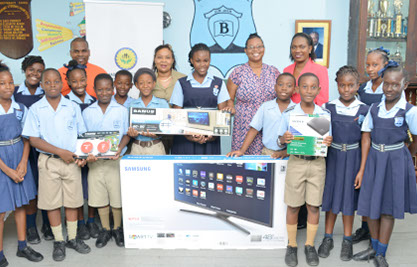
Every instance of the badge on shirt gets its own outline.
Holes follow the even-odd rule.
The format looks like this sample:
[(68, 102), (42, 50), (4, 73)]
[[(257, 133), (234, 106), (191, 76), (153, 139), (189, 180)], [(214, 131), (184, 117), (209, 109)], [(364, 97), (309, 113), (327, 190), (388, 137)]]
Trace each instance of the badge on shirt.
[(404, 121), (404, 117), (395, 117), (394, 119), (394, 123), (396, 127), (401, 127), (403, 125)]
[(73, 130), (74, 128), (74, 120), (70, 119), (72, 120), (68, 120), (67, 123), (67, 129), (69, 130)]
[(17, 119), (20, 121), (22, 121), (23, 117), (23, 111), (21, 110), (15, 110), (15, 114)]
[(362, 125), (363, 121), (364, 121), (365, 117), (364, 115), (359, 115), (358, 120), (357, 120), (359, 125)]
[(213, 95), (217, 97), (219, 93), (220, 89), (219, 91), (218, 85), (215, 85), (213, 89)]
[(119, 129), (121, 126), (121, 121), (119, 120), (114, 120), (113, 123), (113, 128), (115, 129)]

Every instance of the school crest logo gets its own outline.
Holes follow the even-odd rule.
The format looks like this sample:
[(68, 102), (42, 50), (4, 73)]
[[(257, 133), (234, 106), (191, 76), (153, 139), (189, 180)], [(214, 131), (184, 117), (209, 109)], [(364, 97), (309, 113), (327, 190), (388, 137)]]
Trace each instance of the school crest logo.
[(394, 119), (394, 123), (396, 127), (401, 127), (403, 125), (404, 119), (403, 117), (395, 117)]
[(359, 115), (358, 120), (358, 124), (361, 125), (362, 125), (363, 121), (364, 121), (365, 117), (364, 115)]
[(225, 76), (230, 69), (236, 66), (247, 62), (247, 57), (244, 51), (246, 41), (249, 35), (256, 32), (252, 14), (252, 4), (253, 0), (231, 0), (227, 1), (219, 0), (194, 0), (195, 12), (192, 27), (190, 33), (190, 45), (192, 46), (198, 43), (204, 43), (210, 48), (211, 54), (211, 65), (216, 68)]
[(125, 47), (118, 50), (115, 55), (115, 62), (117, 66), (121, 69), (128, 70), (134, 68), (137, 62), (137, 55), (133, 49), (126, 47)]
[(119, 129), (121, 125), (121, 121), (119, 120), (115, 120), (114, 119), (113, 124), (114, 129)]
[(213, 95), (217, 97), (219, 93), (220, 90), (216, 84), (213, 89)]
[(21, 110), (15, 110), (15, 114), (17, 119), (20, 121), (23, 119), (23, 111)]

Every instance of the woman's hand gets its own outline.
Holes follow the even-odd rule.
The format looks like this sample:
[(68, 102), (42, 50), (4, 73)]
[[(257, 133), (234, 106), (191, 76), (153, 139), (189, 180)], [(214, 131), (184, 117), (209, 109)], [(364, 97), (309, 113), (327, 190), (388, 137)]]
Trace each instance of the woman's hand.
[(19, 183), (23, 181), (24, 180), (24, 176), (19, 175), (18, 171), (10, 168), (8, 167), (6, 168), (8, 168), (5, 173), (6, 173), (6, 175), (16, 183)]
[(357, 175), (355, 179), (354, 184), (355, 189), (359, 189), (361, 186), (363, 178), (364, 173), (365, 172), (360, 170)]
[(27, 161), (21, 161), (18, 165), (16, 169), (17, 172), (20, 177), (24, 177), (26, 175), (27, 171)]
[(221, 110), (221, 111), (226, 112), (232, 113), (230, 114), (233, 115), (237, 112), (236, 111), (233, 105), (229, 105), (227, 106), (222, 109)]
[(226, 157), (240, 157), (244, 155), (244, 154), (245, 153), (240, 150), (235, 150), (237, 151), (233, 151), (226, 154)]

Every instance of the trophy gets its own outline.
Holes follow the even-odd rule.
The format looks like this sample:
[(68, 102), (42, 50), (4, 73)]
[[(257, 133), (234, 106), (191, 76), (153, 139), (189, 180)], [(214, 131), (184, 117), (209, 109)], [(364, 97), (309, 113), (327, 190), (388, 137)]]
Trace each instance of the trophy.
[(373, 11), (374, 7), (375, 4), (374, 4), (373, 0), (369, 0), (368, 3), (368, 17), (372, 17), (371, 18), (375, 16), (373, 15), (375, 15)]
[(402, 0), (394, 0), (395, 12), (395, 37), (399, 38), (400, 37), (402, 36), (402, 21), (403, 17), (401, 11), (402, 6), (403, 4)]
[(381, 12), (381, 17), (385, 18), (386, 16), (387, 18), (387, 13), (389, 5), (389, 4), (388, 0), (380, 0), (379, 3), (379, 8)]

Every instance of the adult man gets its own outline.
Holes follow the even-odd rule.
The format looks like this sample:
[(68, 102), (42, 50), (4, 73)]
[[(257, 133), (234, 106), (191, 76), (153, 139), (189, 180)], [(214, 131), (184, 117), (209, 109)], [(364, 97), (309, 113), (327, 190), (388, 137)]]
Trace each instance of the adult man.
[[(90, 55), (90, 51), (88, 46), (88, 42), (83, 38), (78, 37), (73, 40), (70, 45), (70, 55), (72, 59), (77, 61), (78, 64), (86, 66), (85, 70), (87, 74), (87, 83), (86, 92), (90, 95), (96, 97), (96, 95), (93, 87), (94, 85), (94, 80), (97, 75), (101, 73), (107, 73), (104, 69), (96, 65), (92, 64), (88, 62)], [(63, 83), (62, 94), (67, 95), (71, 90), (68, 85), (66, 78), (66, 73), (68, 69), (65, 67), (61, 67), (58, 71), (60, 72)]]
[(319, 44), (319, 36), (318, 32), (314, 31), (310, 33), (311, 39), (312, 37), (314, 47), (314, 51), (316, 55), (316, 58), (322, 59), (323, 57), (323, 46), (320, 42)]

